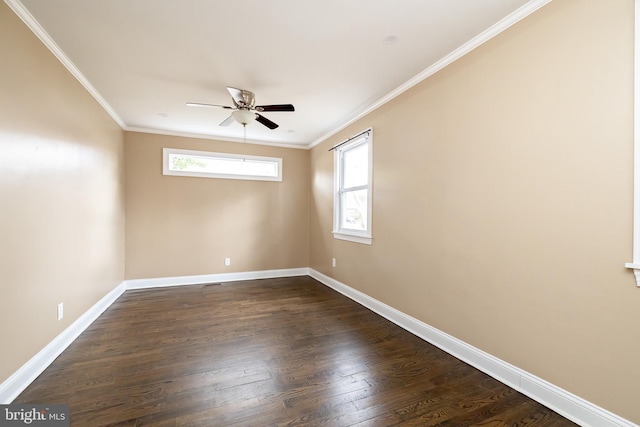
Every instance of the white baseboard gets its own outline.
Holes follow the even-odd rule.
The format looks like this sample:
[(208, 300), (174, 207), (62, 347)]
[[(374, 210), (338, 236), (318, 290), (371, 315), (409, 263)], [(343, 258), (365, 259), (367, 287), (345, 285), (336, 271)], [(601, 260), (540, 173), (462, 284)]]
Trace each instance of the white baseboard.
[(309, 275), (309, 268), (296, 268), (294, 269), (283, 269), (241, 272), (199, 275), (156, 278), (125, 280), (127, 290), (187, 285), (210, 283), (230, 282), (234, 281), (284, 277), (303, 276)]
[(123, 282), (106, 295), (82, 315), (34, 356), (5, 381), (0, 386), (0, 404), (9, 404), (51, 364), (82, 332), (106, 310), (125, 290), (125, 283)]
[(185, 285), (308, 275), (357, 302), (408, 331), (546, 406), (583, 427), (640, 427), (639, 426), (550, 383), (493, 356), (377, 300), (313, 269), (307, 268), (288, 269), (159, 278), (127, 280), (119, 285), (99, 301), (0, 385), (0, 404), (9, 404), (34, 380), (96, 319), (126, 290)]
[(639, 427), (639, 426), (550, 383), (468, 344), (402, 312), (313, 269), (309, 269), (309, 275), (319, 281), (389, 320), (397, 325), (507, 385), (537, 401), (577, 424), (587, 427)]
[(309, 275), (309, 268), (296, 268), (245, 272), (201, 275), (160, 278), (127, 280), (123, 282), (94, 305), (0, 385), (0, 404), (9, 404), (51, 364), (67, 347), (121, 295), (127, 290), (217, 282), (224, 282), (270, 278), (301, 276)]

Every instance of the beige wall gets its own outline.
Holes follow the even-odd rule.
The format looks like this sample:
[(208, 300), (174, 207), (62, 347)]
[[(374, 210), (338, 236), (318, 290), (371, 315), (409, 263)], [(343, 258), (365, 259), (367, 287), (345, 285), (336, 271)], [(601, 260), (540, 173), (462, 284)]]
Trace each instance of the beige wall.
[[(238, 144), (122, 131), (7, 7), (0, 2), (0, 211), (0, 256), (3, 344), (0, 354), (0, 383), (126, 277), (132, 279), (311, 266), (396, 308), (639, 424), (637, 393), (640, 375), (634, 360), (640, 352), (640, 290), (623, 264), (631, 260), (632, 184), (632, 100), (633, 0), (557, 0), (455, 63), (310, 151), (246, 145), (247, 154), (284, 157), (284, 182), (278, 183), (161, 176), (162, 147), (235, 152)], [(331, 238), (333, 157), (326, 148), (370, 126), (374, 126), (374, 245), (360, 245)], [(65, 302), (65, 320), (56, 322), (56, 304)], [(232, 267), (223, 266), (224, 257), (232, 257)], [(124, 237), (126, 196), (126, 261)]]
[[(433, 326), (635, 422), (640, 423), (638, 355), (640, 351), (640, 289), (623, 263), (631, 261), (633, 148), (633, 0), (557, 0), (311, 151), (312, 188), (310, 226), (312, 267)], [(374, 128), (373, 246), (332, 239), (332, 154), (326, 151), (330, 146), (370, 126)], [(331, 257), (337, 258), (337, 268), (331, 268)]]
[[(132, 279), (308, 267), (308, 246), (309, 151), (305, 150), (179, 137), (127, 132), (125, 138), (126, 176), (126, 278)], [(162, 175), (162, 147), (219, 152), (239, 152), (243, 154), (283, 158), (283, 182), (273, 182), (166, 176)], [(223, 260), (227, 257), (231, 258), (231, 266), (226, 267)]]
[[(0, 383), (6, 379), (101, 298), (121, 283), (124, 277), (124, 245), (123, 132), (76, 80), (4, 3), (0, 3), (0, 288), (2, 343), (0, 351)], [(59, 323), (56, 318), (56, 305), (64, 302), (65, 316)]]

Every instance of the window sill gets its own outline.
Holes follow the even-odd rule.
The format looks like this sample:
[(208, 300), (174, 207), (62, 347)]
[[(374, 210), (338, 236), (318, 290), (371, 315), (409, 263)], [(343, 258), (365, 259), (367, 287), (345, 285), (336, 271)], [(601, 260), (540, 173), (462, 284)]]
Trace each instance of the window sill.
[(635, 277), (637, 286), (640, 286), (640, 263), (627, 263), (626, 262), (625, 267), (633, 270)]
[(372, 237), (367, 235), (360, 235), (348, 234), (343, 232), (339, 232), (333, 231), (334, 238), (347, 241), (364, 244), (371, 245), (372, 243)]

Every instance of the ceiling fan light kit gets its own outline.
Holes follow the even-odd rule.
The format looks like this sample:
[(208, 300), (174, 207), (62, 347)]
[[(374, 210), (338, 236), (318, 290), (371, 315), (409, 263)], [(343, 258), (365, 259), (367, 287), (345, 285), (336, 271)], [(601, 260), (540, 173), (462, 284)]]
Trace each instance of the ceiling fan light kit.
[(244, 126), (253, 122), (256, 118), (256, 113), (249, 110), (242, 109), (240, 110), (236, 110), (231, 113), (233, 119)]
[(188, 102), (186, 106), (213, 107), (233, 110), (230, 116), (221, 123), (220, 126), (229, 126), (234, 120), (244, 126), (253, 122), (254, 120), (262, 124), (270, 129), (276, 129), (279, 125), (275, 123), (258, 113), (259, 112), (292, 112), (296, 110), (292, 104), (280, 104), (255, 106), (255, 96), (253, 92), (247, 90), (230, 87), (226, 87), (231, 96), (234, 105), (233, 107), (213, 104), (207, 104)]

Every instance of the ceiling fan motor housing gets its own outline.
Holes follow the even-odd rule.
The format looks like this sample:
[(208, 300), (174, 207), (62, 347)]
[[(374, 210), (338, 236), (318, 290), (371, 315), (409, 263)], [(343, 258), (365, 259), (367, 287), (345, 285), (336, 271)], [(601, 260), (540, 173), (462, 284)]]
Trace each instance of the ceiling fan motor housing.
[(219, 105), (187, 102), (187, 106), (211, 107), (215, 107), (233, 110), (230, 116), (219, 125), (222, 126), (229, 126), (234, 120), (244, 126), (254, 121), (258, 122), (272, 130), (278, 128), (277, 124), (257, 112), (292, 112), (296, 110), (292, 104), (283, 104), (265, 105), (255, 106), (255, 96), (253, 92), (247, 90), (230, 87), (226, 87), (232, 98), (234, 107)]
[(244, 108), (250, 109), (254, 108), (255, 104), (255, 96), (253, 92), (244, 89), (228, 88), (229, 92), (232, 94), (232, 98), (237, 107), (241, 109)]

